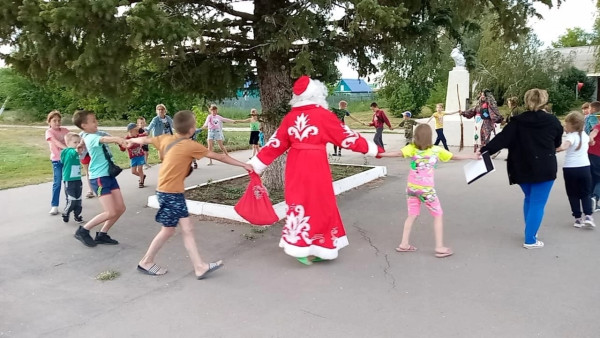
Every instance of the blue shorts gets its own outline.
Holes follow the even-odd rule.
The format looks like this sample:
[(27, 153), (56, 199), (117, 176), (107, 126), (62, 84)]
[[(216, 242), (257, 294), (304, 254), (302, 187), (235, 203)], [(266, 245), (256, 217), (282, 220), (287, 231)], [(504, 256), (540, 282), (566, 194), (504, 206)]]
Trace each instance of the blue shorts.
[(105, 195), (110, 194), (112, 190), (120, 189), (120, 188), (116, 179), (110, 176), (99, 177), (94, 179), (90, 179), (90, 183), (92, 187), (92, 189), (96, 192), (97, 196), (101, 196)]
[(185, 198), (183, 193), (165, 193), (156, 191), (156, 193), (159, 204), (159, 209), (155, 217), (156, 222), (163, 224), (166, 227), (176, 227), (179, 221), (179, 219), (189, 217), (188, 209), (187, 208)]
[(131, 167), (141, 166), (145, 164), (145, 156), (138, 156), (130, 159)]
[(222, 130), (220, 129), (209, 129), (208, 132), (207, 140), (224, 140), (224, 136)]

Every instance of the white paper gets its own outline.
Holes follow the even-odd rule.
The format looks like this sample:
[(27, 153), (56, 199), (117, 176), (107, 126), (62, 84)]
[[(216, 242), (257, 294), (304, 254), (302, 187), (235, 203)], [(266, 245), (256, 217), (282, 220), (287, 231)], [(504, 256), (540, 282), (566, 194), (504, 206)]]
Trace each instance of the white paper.
[(483, 152), (479, 160), (474, 160), (470, 161), (464, 166), (464, 170), (466, 181), (469, 184), (473, 182), (483, 176), (491, 172), (495, 172), (495, 168), (492, 160), (488, 152)]

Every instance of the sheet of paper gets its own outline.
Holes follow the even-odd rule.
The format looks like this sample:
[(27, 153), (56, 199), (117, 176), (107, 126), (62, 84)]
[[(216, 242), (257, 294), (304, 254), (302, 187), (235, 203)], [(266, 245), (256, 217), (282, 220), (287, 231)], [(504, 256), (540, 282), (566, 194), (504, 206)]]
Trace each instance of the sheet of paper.
[(468, 162), (464, 167), (465, 178), (467, 183), (470, 184), (478, 179), (491, 172), (496, 171), (492, 160), (488, 152), (483, 152), (479, 160), (473, 160)]

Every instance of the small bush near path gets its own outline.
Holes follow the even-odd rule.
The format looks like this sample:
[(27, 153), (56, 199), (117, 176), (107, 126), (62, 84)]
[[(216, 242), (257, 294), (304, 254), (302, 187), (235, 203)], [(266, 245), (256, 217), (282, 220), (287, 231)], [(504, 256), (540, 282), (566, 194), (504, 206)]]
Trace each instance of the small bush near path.
[[(249, 176), (244, 176), (239, 178), (213, 183), (192, 189), (186, 191), (185, 195), (187, 199), (218, 204), (235, 205), (244, 193), (249, 183)], [(370, 167), (337, 165), (331, 165), (332, 177), (332, 181), (336, 181), (359, 173), (370, 169)], [(268, 193), (273, 204), (276, 204), (284, 200), (284, 194), (283, 190), (271, 189)]]

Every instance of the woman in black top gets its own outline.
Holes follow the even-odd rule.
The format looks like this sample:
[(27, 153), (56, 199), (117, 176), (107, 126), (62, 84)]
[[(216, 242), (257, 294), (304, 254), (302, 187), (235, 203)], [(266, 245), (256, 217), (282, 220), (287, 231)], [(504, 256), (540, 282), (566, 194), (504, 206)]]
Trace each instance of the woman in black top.
[(524, 201), (525, 235), (524, 248), (542, 248), (545, 244), (536, 238), (543, 217), (545, 205), (557, 174), (556, 148), (561, 145), (563, 128), (559, 120), (553, 115), (549, 114), (542, 109), (548, 101), (548, 95), (545, 90), (537, 89), (532, 89), (526, 92), (524, 99), (527, 111), (513, 117), (500, 133), (481, 149), (482, 153), (486, 151), (493, 154), (504, 148), (508, 148), (507, 169), (510, 184), (519, 184), (525, 196)]

